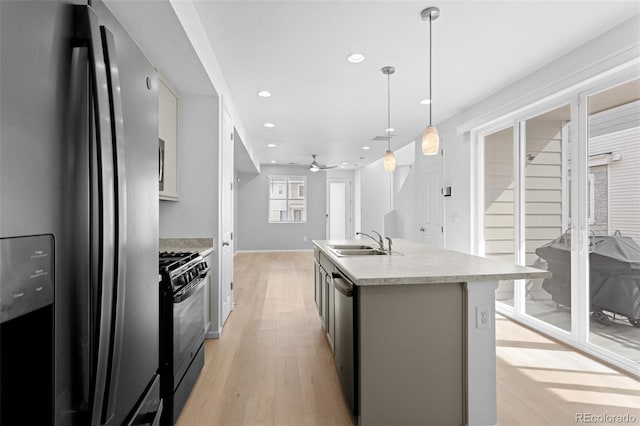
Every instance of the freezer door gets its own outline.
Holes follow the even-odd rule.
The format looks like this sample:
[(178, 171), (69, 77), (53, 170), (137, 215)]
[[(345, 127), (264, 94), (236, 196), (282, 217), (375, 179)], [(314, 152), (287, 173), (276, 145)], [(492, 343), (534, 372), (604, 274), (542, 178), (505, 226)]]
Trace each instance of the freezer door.
[[(1, 0), (0, 9), (0, 238), (52, 234), (55, 242), (54, 284), (55, 328), (55, 424), (85, 424), (76, 419), (88, 410), (90, 373), (88, 305), (89, 287), (89, 125), (86, 52), (73, 46), (75, 8), (72, 1), (21, 1)], [(24, 381), (38, 383), (38, 377), (28, 377), (36, 369), (25, 371)]]

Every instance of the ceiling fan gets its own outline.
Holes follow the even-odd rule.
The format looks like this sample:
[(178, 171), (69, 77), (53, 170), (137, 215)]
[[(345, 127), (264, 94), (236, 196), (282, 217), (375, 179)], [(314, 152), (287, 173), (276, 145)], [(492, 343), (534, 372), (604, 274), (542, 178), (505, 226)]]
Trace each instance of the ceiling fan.
[(316, 160), (316, 154), (312, 154), (313, 160), (309, 167), (310, 172), (316, 172), (320, 170), (324, 170), (331, 169), (338, 167), (336, 165), (330, 166), (318, 164)]

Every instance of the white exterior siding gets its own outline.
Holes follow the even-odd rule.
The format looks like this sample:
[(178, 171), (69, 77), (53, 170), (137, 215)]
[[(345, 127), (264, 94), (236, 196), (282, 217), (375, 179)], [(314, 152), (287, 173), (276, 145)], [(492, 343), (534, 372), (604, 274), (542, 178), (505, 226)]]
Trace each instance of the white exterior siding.
[(640, 101), (635, 101), (591, 116), (589, 123), (590, 136), (589, 141), (589, 151), (591, 159), (609, 153), (608, 170), (608, 234), (612, 234), (616, 231), (620, 231), (624, 235), (633, 237), (640, 245)]
[[(534, 119), (527, 121), (526, 160), (524, 173), (525, 177), (525, 263), (531, 265), (536, 259), (535, 249), (552, 239), (559, 237), (563, 233), (562, 214), (562, 143), (561, 138), (563, 121), (538, 119)], [(511, 128), (485, 137), (485, 204), (484, 225), (485, 257), (514, 262), (514, 166), (513, 133)]]
[(491, 258), (514, 263), (514, 209), (513, 196), (514, 174), (513, 132), (510, 128), (487, 136), (485, 140), (485, 207), (484, 222), (485, 256)]
[(640, 245), (640, 126), (629, 129), (596, 137), (590, 139), (590, 151), (593, 155), (603, 153), (612, 153), (612, 162), (608, 165), (609, 193), (608, 213), (609, 227), (608, 233), (611, 234), (618, 230), (624, 235), (633, 237)]
[(635, 101), (591, 115), (589, 122), (589, 135), (592, 138), (617, 132), (640, 126), (640, 101)]
[(563, 233), (562, 212), (563, 208), (562, 185), (562, 131), (563, 121), (556, 119), (547, 119), (542, 116), (526, 121), (525, 200), (525, 264), (532, 265), (538, 257), (534, 251), (549, 241), (558, 237)]

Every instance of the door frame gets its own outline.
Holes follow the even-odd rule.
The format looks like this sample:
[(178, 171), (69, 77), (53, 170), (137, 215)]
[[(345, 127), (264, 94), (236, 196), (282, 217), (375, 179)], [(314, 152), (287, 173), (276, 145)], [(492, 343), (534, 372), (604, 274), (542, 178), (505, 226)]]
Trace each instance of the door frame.
[[(217, 285), (211, 287), (216, 289), (212, 292), (212, 296), (218, 296), (211, 298), (211, 305), (216, 304), (215, 309), (217, 313), (217, 326), (219, 327), (210, 334), (211, 337), (220, 337), (223, 329), (225, 318), (223, 314), (223, 310), (225, 291), (224, 292), (225, 271), (230, 270), (231, 281), (233, 278), (233, 255), (234, 239), (232, 234), (228, 242), (231, 254), (225, 263), (223, 253), (225, 241), (224, 234), (224, 222), (223, 218), (225, 206), (223, 193), (227, 188), (223, 172), (225, 160), (224, 152), (226, 133), (230, 133), (233, 141), (235, 130), (233, 124), (233, 119), (221, 96), (219, 102), (219, 115), (218, 174), (218, 215), (217, 238), (216, 244), (217, 248), (218, 270), (216, 275), (218, 279)], [(233, 230), (233, 211), (234, 207), (232, 194), (230, 207), (231, 211), (229, 220), (231, 229)], [(233, 288), (231, 283), (230, 296), (230, 307), (229, 312), (232, 312), (234, 307)], [(225, 119), (228, 119), (229, 129), (225, 129)], [(230, 181), (233, 186), (233, 168)], [(233, 159), (233, 148), (230, 153)]]
[(345, 219), (347, 224), (346, 229), (346, 239), (351, 239), (354, 237), (353, 220), (353, 189), (352, 180), (349, 178), (327, 177), (326, 180), (326, 192), (325, 215), (325, 228), (326, 238), (329, 239), (330, 235), (330, 221), (329, 217), (330, 207), (330, 183), (346, 183), (346, 193), (347, 201), (345, 207), (347, 217)]
[[(435, 195), (435, 205), (432, 212), (439, 215), (439, 220), (441, 229), (440, 234), (440, 243), (438, 247), (445, 248), (446, 244), (446, 233), (445, 218), (446, 214), (444, 198), (442, 193), (446, 172), (445, 172), (444, 149), (441, 145), (438, 154), (430, 156), (423, 156), (420, 153), (421, 163), (418, 173), (419, 206), (418, 207), (418, 229), (416, 229), (416, 240), (420, 242), (424, 243), (427, 210), (425, 206), (430, 201), (426, 199), (427, 195), (426, 187), (431, 186)], [(435, 162), (440, 171), (439, 178), (427, 183), (426, 175), (428, 170), (432, 170)]]

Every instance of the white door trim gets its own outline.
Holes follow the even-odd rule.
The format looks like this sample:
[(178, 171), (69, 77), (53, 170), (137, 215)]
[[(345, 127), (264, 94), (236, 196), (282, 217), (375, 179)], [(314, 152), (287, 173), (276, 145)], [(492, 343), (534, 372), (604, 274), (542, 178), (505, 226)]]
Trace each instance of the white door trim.
[(330, 204), (330, 183), (346, 183), (346, 193), (347, 201), (345, 206), (345, 210), (347, 215), (345, 219), (347, 224), (346, 229), (347, 236), (346, 239), (350, 239), (354, 237), (353, 220), (353, 189), (352, 180), (349, 178), (341, 178), (327, 177), (326, 182), (326, 205), (325, 209), (326, 231), (326, 238), (330, 238), (330, 224), (329, 220)]
[[(227, 297), (227, 277), (224, 273), (230, 273), (230, 283), (233, 279), (233, 246), (234, 242), (231, 235), (226, 235), (229, 229), (233, 230), (233, 196), (231, 196), (231, 213), (228, 219), (230, 222), (225, 229), (225, 191), (229, 190), (228, 185), (233, 183), (233, 169), (231, 169), (231, 179), (225, 179), (224, 171), (229, 167), (233, 167), (233, 160), (225, 166), (226, 159), (225, 154), (225, 145), (230, 134), (232, 135), (234, 131), (232, 118), (221, 97), (220, 103), (219, 150), (218, 185), (218, 236), (217, 240), (218, 252), (218, 272), (217, 270), (218, 282), (217, 289), (218, 296), (216, 301), (218, 304), (216, 308), (218, 313), (218, 335), (221, 335), (224, 323), (228, 315), (226, 311), (225, 304)], [(233, 290), (230, 288), (230, 296), (228, 312), (233, 311)], [(231, 250), (231, 256), (225, 258), (224, 254), (226, 250)], [(225, 121), (226, 119), (229, 128), (225, 128)], [(230, 153), (232, 159), (233, 157), (233, 148)]]

